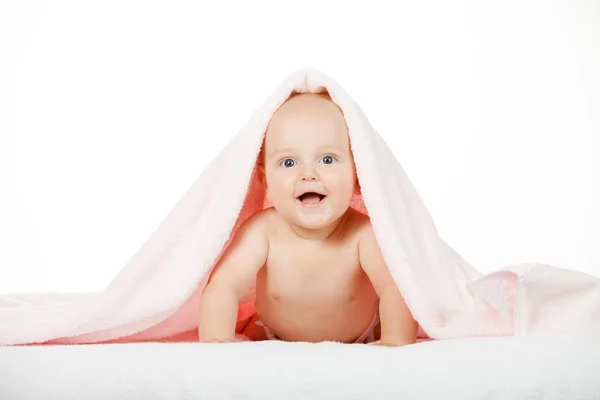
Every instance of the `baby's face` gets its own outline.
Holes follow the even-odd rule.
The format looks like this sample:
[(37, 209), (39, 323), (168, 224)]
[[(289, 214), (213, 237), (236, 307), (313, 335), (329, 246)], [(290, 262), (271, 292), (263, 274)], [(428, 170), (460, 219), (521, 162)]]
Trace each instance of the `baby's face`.
[(330, 101), (311, 94), (298, 96), (285, 103), (274, 115), (266, 134), (263, 160), (264, 164), (265, 184), (268, 198), (278, 212), (291, 222), (308, 229), (317, 229), (326, 227), (337, 220), (347, 211), (357, 184), (355, 171), (345, 119), (337, 106)]

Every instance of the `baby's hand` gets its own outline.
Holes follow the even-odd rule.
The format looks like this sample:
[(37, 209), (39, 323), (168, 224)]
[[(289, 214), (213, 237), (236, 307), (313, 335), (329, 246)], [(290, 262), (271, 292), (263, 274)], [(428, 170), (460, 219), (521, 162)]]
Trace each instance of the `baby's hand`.
[(376, 346), (394, 347), (398, 347), (401, 345), (397, 344), (381, 342), (379, 340), (379, 342), (372, 344)]
[(378, 341), (372, 344), (376, 346), (395, 347), (399, 347), (407, 345), (412, 343), (398, 343), (384, 342)]
[(210, 340), (209, 343), (230, 343), (234, 341), (230, 339), (222, 339), (214, 338)]

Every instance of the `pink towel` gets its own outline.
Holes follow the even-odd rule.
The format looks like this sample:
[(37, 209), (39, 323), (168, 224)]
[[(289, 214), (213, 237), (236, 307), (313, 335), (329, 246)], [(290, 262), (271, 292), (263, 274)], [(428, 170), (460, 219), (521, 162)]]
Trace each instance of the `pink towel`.
[[(315, 69), (303, 69), (289, 75), (254, 114), (249, 121), (207, 167), (142, 247), (138, 250), (103, 292), (88, 294), (35, 294), (5, 295), (0, 297), (0, 345), (35, 344), (118, 343), (142, 341), (197, 341), (198, 310), (201, 292), (213, 267), (242, 222), (254, 213), (268, 206), (255, 172), (256, 161), (270, 118), (292, 92), (327, 92), (344, 113), (362, 193), (353, 199), (352, 207), (369, 215), (383, 255), (393, 277), (420, 327), (419, 337), (439, 339), (479, 336), (520, 335), (571, 330), (582, 331), (600, 331), (600, 279), (583, 273), (540, 264), (526, 264), (510, 266), (483, 276), (439, 237), (433, 220), (401, 166), (360, 108), (336, 81)], [(238, 318), (240, 323), (255, 312), (252, 287), (240, 303)]]

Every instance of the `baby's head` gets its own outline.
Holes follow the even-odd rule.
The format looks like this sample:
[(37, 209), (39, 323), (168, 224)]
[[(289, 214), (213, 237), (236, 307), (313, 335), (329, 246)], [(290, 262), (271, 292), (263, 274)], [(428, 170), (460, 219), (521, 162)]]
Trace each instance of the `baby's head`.
[(347, 125), (342, 112), (327, 94), (304, 93), (290, 97), (274, 114), (267, 129), (258, 165), (259, 173), (269, 200), (277, 211), (287, 220), (308, 229), (317, 229), (325, 227), (342, 217), (349, 208), (353, 194), (358, 192), (358, 185), (353, 158), (350, 147)]

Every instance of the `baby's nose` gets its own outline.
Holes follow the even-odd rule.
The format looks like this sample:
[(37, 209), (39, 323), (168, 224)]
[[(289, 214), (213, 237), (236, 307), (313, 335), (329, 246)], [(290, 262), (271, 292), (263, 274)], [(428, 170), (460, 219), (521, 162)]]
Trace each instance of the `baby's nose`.
[(318, 176), (314, 170), (315, 169), (307, 169), (303, 171), (302, 180), (304, 181), (318, 180)]

